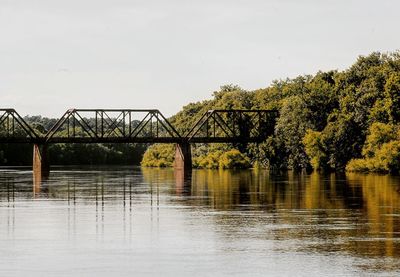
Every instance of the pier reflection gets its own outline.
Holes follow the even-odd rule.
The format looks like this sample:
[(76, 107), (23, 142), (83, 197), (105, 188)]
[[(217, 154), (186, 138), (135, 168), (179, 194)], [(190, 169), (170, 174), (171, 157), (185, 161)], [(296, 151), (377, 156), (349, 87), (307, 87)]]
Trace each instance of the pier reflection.
[[(66, 210), (68, 236), (73, 239), (79, 231), (79, 224), (95, 226), (96, 239), (103, 239), (106, 229), (119, 228), (123, 230), (123, 237), (130, 241), (134, 232), (133, 218), (135, 213), (140, 216), (147, 215), (152, 232), (159, 230), (163, 215), (175, 207), (183, 206), (212, 220), (216, 233), (223, 240), (239, 239), (246, 236), (259, 240), (291, 241), (287, 249), (277, 249), (281, 251), (295, 251), (311, 253), (334, 254), (340, 253), (353, 256), (379, 258), (400, 257), (400, 178), (396, 176), (364, 175), (356, 174), (337, 174), (323, 175), (316, 173), (310, 175), (287, 172), (280, 174), (273, 174), (267, 171), (246, 170), (242, 171), (218, 170), (195, 170), (191, 172), (177, 171), (169, 169), (144, 169), (99, 171), (53, 171), (48, 179), (35, 182), (28, 175), (15, 172), (0, 172), (0, 206), (8, 208), (1, 211), (10, 235), (15, 228), (15, 202), (23, 201), (52, 200), (62, 201)], [(181, 209), (176, 213), (185, 213)]]

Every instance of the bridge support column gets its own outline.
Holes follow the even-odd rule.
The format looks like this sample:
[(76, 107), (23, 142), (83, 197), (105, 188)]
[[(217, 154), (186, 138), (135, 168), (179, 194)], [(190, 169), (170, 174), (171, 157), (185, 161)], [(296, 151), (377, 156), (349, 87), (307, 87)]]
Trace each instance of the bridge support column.
[(189, 143), (178, 143), (180, 144), (176, 144), (175, 158), (174, 163), (174, 169), (186, 171), (192, 169), (192, 162), (191, 147)]
[(34, 184), (40, 184), (41, 181), (49, 176), (50, 169), (48, 159), (47, 149), (47, 145), (43, 144), (34, 144), (33, 149), (33, 170)]

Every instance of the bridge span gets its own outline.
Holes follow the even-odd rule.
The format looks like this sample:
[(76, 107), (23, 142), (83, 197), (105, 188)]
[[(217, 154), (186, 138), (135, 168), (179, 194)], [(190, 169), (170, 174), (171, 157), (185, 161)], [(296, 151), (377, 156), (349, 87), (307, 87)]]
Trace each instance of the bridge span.
[[(187, 120), (194, 122), (191, 128), (186, 131), (175, 128), (170, 122), (159, 110), (153, 109), (70, 109), (63, 114), (52, 127), (47, 130), (40, 130), (31, 124), (14, 109), (10, 108), (0, 108), (0, 144), (9, 143), (22, 143), (33, 144), (33, 168), (34, 174), (46, 175), (49, 171), (49, 162), (47, 156), (47, 145), (57, 143), (172, 143), (176, 145), (175, 161), (174, 166), (178, 169), (189, 169), (192, 165), (190, 145), (194, 143), (258, 143), (263, 141), (269, 136), (273, 135), (275, 123), (279, 112), (275, 110), (251, 110), (235, 109), (225, 110), (221, 109), (209, 110), (200, 116), (195, 115)], [(192, 120), (198, 116), (197, 122)]]

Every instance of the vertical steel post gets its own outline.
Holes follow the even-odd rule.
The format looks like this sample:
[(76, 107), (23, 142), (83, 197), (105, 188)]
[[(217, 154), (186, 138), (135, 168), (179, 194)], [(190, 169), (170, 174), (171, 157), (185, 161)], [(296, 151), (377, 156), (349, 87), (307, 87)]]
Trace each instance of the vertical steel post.
[(73, 127), (71, 128), (73, 128), (72, 130), (73, 134), (74, 139), (76, 134), (75, 129), (75, 122), (76, 118), (75, 120), (75, 114), (73, 114), (72, 119), (73, 119), (72, 123)]
[(105, 112), (101, 111), (101, 136), (103, 139), (104, 135), (104, 113)]
[(158, 139), (159, 135), (159, 122), (158, 111), (156, 114), (156, 136)]
[(125, 138), (126, 137), (125, 124), (125, 117), (126, 115), (124, 110), (123, 112), (123, 137)]
[(129, 137), (131, 134), (131, 119), (132, 121), (131, 116), (131, 112), (130, 110), (128, 115), (129, 119), (129, 127), (128, 125)]
[(95, 111), (95, 134), (97, 138), (98, 135), (98, 111)]

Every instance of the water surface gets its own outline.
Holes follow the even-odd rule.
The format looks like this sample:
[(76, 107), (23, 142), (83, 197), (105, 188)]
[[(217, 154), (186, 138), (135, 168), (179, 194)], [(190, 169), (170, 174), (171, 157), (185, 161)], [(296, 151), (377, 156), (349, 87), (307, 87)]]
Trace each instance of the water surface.
[(169, 169), (113, 168), (55, 168), (47, 181), (33, 183), (31, 170), (0, 170), (0, 276), (231, 276), (400, 276), (400, 177), (350, 174), (344, 175), (294, 174), (290, 172), (281, 174), (272, 174), (265, 171), (246, 170), (242, 171), (194, 170), (189, 177)]

